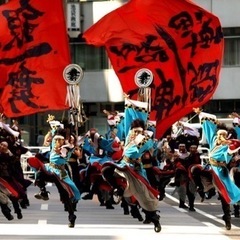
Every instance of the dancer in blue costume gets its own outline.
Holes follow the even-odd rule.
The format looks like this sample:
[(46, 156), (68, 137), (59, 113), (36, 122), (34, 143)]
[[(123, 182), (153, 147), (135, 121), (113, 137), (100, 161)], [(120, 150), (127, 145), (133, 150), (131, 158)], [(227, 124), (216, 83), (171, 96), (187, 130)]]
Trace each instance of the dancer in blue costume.
[[(239, 151), (235, 153), (234, 160), (231, 165), (230, 174), (231, 177), (237, 186), (240, 188), (240, 166)], [(238, 113), (234, 112), (228, 117), (232, 117), (233, 119), (233, 126), (235, 131), (237, 135), (237, 139), (240, 139), (240, 116)], [(233, 205), (234, 211), (234, 215), (237, 219), (238, 218), (240, 217), (240, 202)]]
[(30, 166), (37, 167), (38, 172), (36, 174), (35, 184), (40, 188), (40, 192), (34, 195), (36, 199), (49, 200), (48, 193), (46, 190), (46, 182), (54, 182), (58, 189), (60, 196), (61, 200), (67, 207), (69, 215), (68, 220), (69, 218), (69, 227), (74, 227), (75, 225), (76, 216), (74, 214), (74, 209), (76, 208), (76, 204), (80, 199), (80, 193), (74, 182), (70, 178), (65, 168), (65, 165), (67, 161), (67, 157), (70, 156), (69, 151), (64, 145), (65, 141), (65, 131), (61, 128), (57, 128), (54, 132), (50, 154), (49, 163), (44, 164), (39, 162), (41, 161), (37, 159), (34, 161), (29, 160), (30, 162)]
[[(89, 152), (89, 163), (85, 169), (81, 170), (81, 174), (85, 173), (83, 181), (85, 185), (89, 187), (89, 191), (86, 195), (81, 198), (84, 200), (92, 200), (94, 194), (97, 194), (98, 198), (102, 205), (105, 203), (107, 209), (115, 209), (112, 205), (111, 197), (111, 193), (105, 189), (100, 189), (105, 182), (103, 178), (97, 173), (101, 172), (101, 166), (106, 162), (112, 161), (111, 155), (114, 154), (113, 143), (120, 143), (120, 139), (116, 135), (114, 132), (106, 138), (98, 133), (97, 130), (92, 128), (85, 135), (83, 147), (85, 150)], [(94, 175), (96, 177), (90, 177)]]
[[(45, 164), (45, 170), (50, 173), (54, 174), (59, 177), (59, 179), (63, 181), (69, 185), (72, 190), (74, 194), (73, 198), (72, 199), (73, 202), (77, 202), (80, 198), (80, 193), (78, 189), (75, 184), (69, 176), (64, 166), (67, 162), (68, 158), (71, 154), (64, 144), (65, 144), (65, 135), (64, 137), (65, 132), (63, 128), (59, 128), (55, 130), (52, 130), (53, 139), (52, 139), (49, 163)], [(44, 198), (43, 196), (42, 198), (41, 192), (40, 193), (35, 195), (36, 198), (41, 199), (47, 200), (46, 193)]]
[(232, 159), (232, 155), (228, 154), (230, 153), (229, 146), (232, 142), (231, 140), (227, 140), (227, 129), (220, 129), (215, 115), (210, 114), (202, 112), (197, 108), (195, 108), (194, 111), (199, 114), (199, 117), (201, 121), (203, 131), (206, 137), (206, 139), (209, 145), (210, 151), (209, 155), (210, 159), (209, 163), (212, 173), (213, 182), (215, 186), (219, 193), (223, 211), (224, 212), (223, 219), (225, 222), (226, 229), (229, 230), (231, 229), (231, 217), (230, 204), (234, 204), (240, 201), (240, 190), (234, 183), (230, 177), (227, 165)]
[(64, 166), (67, 162), (69, 154), (68, 149), (64, 148), (64, 144), (65, 140), (64, 136), (56, 134), (53, 138), (53, 147), (50, 153), (50, 160), (49, 164), (45, 164), (46, 169), (48, 172), (56, 174), (60, 179), (69, 185), (72, 190), (74, 194), (74, 195), (72, 199), (73, 202), (76, 202), (80, 200), (80, 193), (78, 189), (75, 184), (69, 176)]
[(240, 115), (235, 112), (234, 112), (229, 116), (232, 117), (233, 117), (233, 124), (234, 130), (235, 130), (237, 134), (237, 138), (240, 139)]
[(98, 133), (97, 129), (92, 128), (85, 134), (84, 139), (83, 149), (87, 152), (89, 156), (89, 160), (90, 164), (97, 162), (100, 164), (102, 164), (107, 161), (111, 161), (111, 153), (112, 155), (114, 151), (111, 145), (115, 142), (120, 142), (120, 140), (116, 135), (114, 132), (106, 138)]
[(107, 135), (107, 136), (111, 137), (112, 133), (116, 133), (114, 134), (121, 140), (119, 141), (124, 141), (125, 139), (124, 122), (124, 116), (125, 114), (121, 112), (116, 111), (112, 112), (106, 111), (108, 110), (103, 110), (103, 113), (107, 115), (107, 121), (109, 128)]
[[(153, 145), (153, 141), (151, 137), (147, 135), (145, 126), (148, 118), (147, 103), (125, 99), (125, 114), (124, 123), (126, 139), (125, 142), (123, 156), (117, 163), (111, 162), (106, 162), (103, 166), (102, 174), (112, 187), (114, 189), (114, 193), (122, 197), (128, 201), (132, 196), (136, 199), (146, 215), (146, 219), (154, 223), (154, 229), (157, 233), (161, 231), (161, 226), (159, 222), (159, 215), (156, 213), (159, 201), (158, 200), (159, 192), (155, 189), (151, 187), (146, 177), (146, 173), (142, 166), (141, 159), (144, 152), (152, 149)], [(128, 183), (126, 188), (122, 189), (117, 183), (116, 178), (119, 176), (125, 178)]]

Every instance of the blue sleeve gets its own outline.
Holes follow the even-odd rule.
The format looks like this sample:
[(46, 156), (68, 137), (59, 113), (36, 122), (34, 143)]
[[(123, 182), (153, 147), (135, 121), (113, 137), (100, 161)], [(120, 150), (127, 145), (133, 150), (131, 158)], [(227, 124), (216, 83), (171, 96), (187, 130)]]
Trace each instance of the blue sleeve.
[(237, 134), (237, 138), (240, 139), (240, 126), (238, 125), (234, 127), (235, 130)]
[(215, 139), (217, 126), (215, 121), (207, 118), (203, 118), (201, 119), (202, 129), (204, 134), (206, 138), (207, 142), (209, 145), (210, 149), (212, 149), (213, 148), (215, 144), (214, 141)]

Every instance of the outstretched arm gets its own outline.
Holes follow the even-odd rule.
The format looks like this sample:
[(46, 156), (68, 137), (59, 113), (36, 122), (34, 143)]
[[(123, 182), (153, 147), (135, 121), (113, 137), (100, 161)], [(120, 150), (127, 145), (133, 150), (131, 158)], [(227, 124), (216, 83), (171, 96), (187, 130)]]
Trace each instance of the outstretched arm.
[(211, 150), (214, 146), (214, 139), (216, 135), (217, 124), (218, 122), (216, 116), (212, 114), (206, 113), (202, 111), (198, 108), (194, 108), (193, 111), (199, 115), (199, 117), (202, 127), (203, 132), (209, 145)]
[(240, 118), (240, 115), (238, 113), (234, 112), (232, 112), (229, 116), (229, 117), (236, 118)]

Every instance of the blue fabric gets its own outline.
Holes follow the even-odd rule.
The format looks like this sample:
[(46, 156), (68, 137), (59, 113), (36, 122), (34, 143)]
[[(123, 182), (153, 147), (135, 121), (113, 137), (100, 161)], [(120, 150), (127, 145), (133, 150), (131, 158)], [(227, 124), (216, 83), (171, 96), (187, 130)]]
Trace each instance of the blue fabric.
[(107, 152), (113, 152), (112, 145), (112, 144), (114, 140), (115, 139), (111, 138), (107, 139), (108, 138), (101, 137), (101, 139), (99, 141), (99, 145), (100, 149), (101, 149)]
[(126, 107), (125, 110), (124, 125), (125, 131), (125, 135), (127, 136), (130, 130), (131, 126), (131, 124), (134, 120), (139, 119), (143, 120), (146, 124), (148, 118), (148, 114), (147, 112), (136, 109), (133, 107)]
[(92, 164), (96, 162), (97, 162), (102, 165), (106, 162), (111, 161), (112, 161), (112, 159), (106, 155), (102, 157), (97, 157), (99, 156), (92, 155), (89, 159), (90, 164)]
[[(133, 161), (137, 161), (137, 159), (141, 158), (144, 152), (151, 149), (153, 146), (153, 140), (145, 137), (146, 138), (143, 138), (142, 142), (137, 145), (130, 143), (129, 144), (125, 146), (124, 152), (124, 156), (125, 156), (128, 158), (133, 159)], [(146, 172), (142, 165), (142, 163), (137, 163), (136, 165), (133, 163), (128, 163), (123, 159), (120, 164), (123, 168), (125, 164), (135, 169), (137, 165), (137, 169), (136, 169), (140, 175), (142, 175), (146, 180), (147, 178)]]
[(240, 126), (238, 125), (239, 126), (235, 126), (234, 129), (235, 130), (237, 134), (237, 138), (240, 139)]
[[(216, 133), (217, 127), (215, 123), (209, 120), (203, 120), (202, 124), (204, 135), (205, 133), (206, 139), (210, 147), (210, 151), (209, 156), (213, 159), (218, 162), (223, 162), (227, 164), (229, 163), (232, 157), (232, 156), (228, 154), (227, 149), (228, 151), (228, 145), (222, 145), (216, 146), (215, 142), (216, 140)], [(212, 168), (214, 172), (215, 172), (219, 179), (224, 185), (227, 190), (229, 197), (231, 200), (230, 204), (234, 204), (240, 201), (240, 190), (234, 183), (231, 179), (229, 175), (230, 174), (226, 174), (223, 167), (220, 167), (211, 165)]]
[[(68, 184), (72, 190), (74, 194), (74, 198), (71, 200), (76, 201), (77, 201), (81, 199), (81, 196), (79, 191), (75, 184), (68, 175), (66, 170), (64, 170), (66, 173), (66, 178), (65, 176), (62, 180)], [(52, 163), (58, 165), (66, 164), (67, 159), (62, 157), (58, 154), (57, 154), (53, 151), (51, 151), (50, 156), (50, 163)], [(53, 173), (55, 173), (61, 180), (61, 172), (59, 169), (55, 168), (48, 164), (45, 164), (45, 167), (48, 172)]]
[(90, 144), (90, 139), (87, 137), (85, 137), (84, 141), (83, 146), (82, 146), (85, 151), (90, 155), (91, 154), (95, 154), (96, 152), (96, 150), (94, 146)]
[(125, 132), (124, 121), (124, 117), (121, 117), (120, 120), (121, 121), (116, 124), (117, 132), (116, 131), (117, 137), (121, 140), (119, 141), (124, 141), (126, 136)]

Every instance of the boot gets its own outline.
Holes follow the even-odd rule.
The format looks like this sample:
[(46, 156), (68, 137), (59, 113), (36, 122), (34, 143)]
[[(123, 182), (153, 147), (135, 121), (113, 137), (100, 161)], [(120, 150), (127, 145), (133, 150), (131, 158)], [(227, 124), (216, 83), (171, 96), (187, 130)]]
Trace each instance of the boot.
[(131, 208), (130, 212), (133, 218), (137, 218), (139, 221), (143, 221), (143, 219), (137, 206), (138, 205), (132, 205)]
[(142, 211), (145, 213), (145, 221), (144, 219), (143, 224), (150, 224), (151, 223), (150, 214), (148, 214), (148, 212), (143, 209)]
[(224, 215), (223, 214), (222, 218), (225, 222), (225, 228), (228, 230), (232, 229), (231, 228), (231, 209), (230, 204), (227, 203), (223, 197), (219, 194), (219, 197), (221, 201), (222, 207), (222, 208)]
[(15, 214), (17, 214), (17, 218), (20, 219), (24, 218), (23, 217), (22, 213), (20, 212), (22, 211), (19, 211)]
[(120, 188), (115, 188), (113, 191), (113, 199), (115, 203), (115, 204), (119, 204), (121, 201), (123, 197), (124, 190)]
[(106, 205), (106, 209), (114, 209), (114, 207), (112, 205), (111, 199), (109, 200), (107, 200), (105, 204)]
[(21, 212), (20, 205), (17, 199), (13, 197), (10, 197), (10, 199), (12, 203), (14, 210), (14, 211), (17, 215), (17, 217), (18, 219), (22, 219), (23, 217)]
[(123, 197), (121, 205), (122, 209), (123, 207), (124, 215), (129, 215), (129, 206), (125, 199)]
[(93, 198), (93, 193), (90, 192), (81, 198), (84, 200), (92, 200)]
[(45, 201), (49, 200), (48, 194), (49, 194), (48, 190), (47, 192), (45, 187), (44, 187), (42, 188), (41, 188), (39, 193), (34, 195), (35, 198), (37, 199), (41, 199)]
[(196, 211), (194, 207), (192, 206), (190, 206), (189, 209), (189, 211), (195, 212)]
[(179, 208), (182, 208), (187, 209), (189, 207), (186, 206), (184, 201), (180, 200), (179, 203)]
[(216, 193), (215, 188), (211, 188), (206, 194), (205, 192), (206, 199), (208, 199), (208, 200), (212, 198), (212, 197), (216, 195)]
[(194, 204), (195, 198), (193, 194), (189, 193), (188, 195), (189, 205), (189, 211), (195, 212), (196, 211), (194, 207)]
[(25, 204), (24, 200), (23, 200), (19, 202), (22, 209), (27, 209), (27, 205)]
[(69, 228), (74, 228), (75, 225), (76, 215), (72, 214), (70, 215), (69, 216), (69, 225), (68, 223)]
[(240, 216), (239, 211), (239, 205), (234, 204), (233, 206), (234, 208), (234, 217), (239, 218), (240, 217), (239, 214)]
[(231, 230), (231, 217), (226, 215), (223, 215), (222, 218), (225, 222), (225, 227), (227, 230)]
[(153, 223), (154, 224), (154, 228), (155, 232), (160, 232), (161, 230), (161, 226), (159, 221), (160, 217), (157, 213), (157, 211), (146, 211), (145, 209), (146, 219), (147, 219)]
[(150, 224), (151, 223), (151, 219), (148, 219), (146, 216), (145, 219), (143, 222), (143, 224)]
[(30, 206), (29, 200), (26, 194), (25, 194), (20, 202), (20, 205), (22, 209), (26, 209), (29, 205)]
[(8, 204), (1, 204), (1, 210), (3, 214), (6, 218), (6, 219), (10, 221), (14, 219), (13, 215), (11, 215), (11, 209), (6, 205)]
[(6, 213), (8, 214), (4, 214), (4, 215), (7, 219), (8, 220), (10, 221), (14, 219), (14, 216), (10, 214), (12, 213)]

